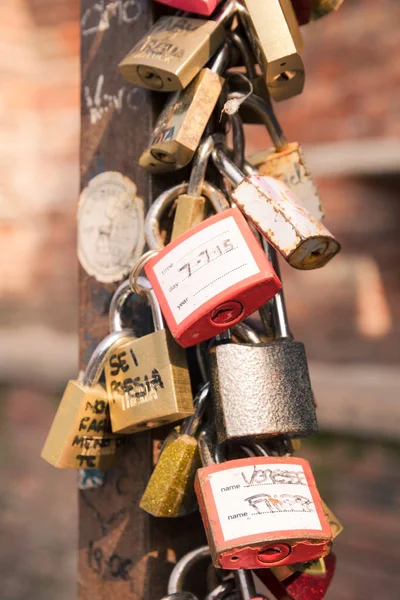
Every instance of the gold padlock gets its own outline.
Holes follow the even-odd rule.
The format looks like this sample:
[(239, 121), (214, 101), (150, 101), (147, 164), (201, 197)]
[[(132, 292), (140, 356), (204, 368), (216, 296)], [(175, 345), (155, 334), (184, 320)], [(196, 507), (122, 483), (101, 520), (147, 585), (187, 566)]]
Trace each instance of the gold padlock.
[(331, 13), (339, 9), (345, 0), (311, 0), (311, 19), (316, 20)]
[(158, 91), (168, 92), (181, 90), (185, 88), (199, 72), (223, 43), (226, 35), (224, 26), (230, 22), (235, 14), (237, 9), (235, 0), (229, 0), (223, 7), (214, 20), (210, 20), (173, 16), (163, 17), (157, 21), (146, 36), (142, 38), (119, 64), (119, 69), (124, 78), (138, 86)]
[[(131, 339), (118, 347), (117, 351), (109, 355), (105, 367), (106, 386), (109, 400), (112, 429), (114, 433), (133, 433), (171, 423), (192, 415), (194, 410), (190, 381), (185, 352), (173, 339), (169, 332), (164, 327), (161, 310), (148, 280), (140, 276), (137, 281), (138, 286), (145, 294), (152, 310), (155, 332), (140, 338)], [(129, 288), (129, 282), (124, 282), (121, 287), (127, 292), (125, 298), (133, 293)]]
[(298, 142), (288, 143), (283, 133), (271, 104), (254, 95), (248, 98), (244, 98), (242, 105), (247, 111), (252, 112), (259, 122), (265, 125), (275, 147), (251, 156), (249, 161), (258, 171), (262, 175), (272, 177), (281, 181), (294, 193), (303, 207), (318, 221), (322, 220), (324, 215), (318, 190), (312, 175), (306, 164), (303, 151)]
[(221, 75), (229, 64), (229, 44), (225, 44), (219, 52), (209, 68), (203, 68), (186, 89), (174, 93), (159, 117), (148, 148), (143, 153), (139, 161), (139, 165), (156, 174), (181, 169), (191, 161), (196, 150), (222, 90), (224, 79)]
[(109, 353), (122, 342), (128, 339), (125, 331), (110, 333), (96, 348), (81, 379), (69, 381), (52, 424), (41, 454), (42, 458), (54, 466), (60, 468), (90, 469), (99, 468), (109, 468), (116, 463), (121, 442), (120, 437), (113, 434), (111, 430), (108, 397), (105, 388), (98, 382), (102, 373), (105, 361)]
[(280, 101), (301, 93), (304, 86), (304, 65), (299, 53), (303, 50), (303, 43), (297, 19), (290, 0), (270, 0), (266, 3), (259, 0), (242, 0), (242, 5), (238, 5), (240, 18), (243, 24), (246, 34), (265, 77), (270, 94), (275, 101)]

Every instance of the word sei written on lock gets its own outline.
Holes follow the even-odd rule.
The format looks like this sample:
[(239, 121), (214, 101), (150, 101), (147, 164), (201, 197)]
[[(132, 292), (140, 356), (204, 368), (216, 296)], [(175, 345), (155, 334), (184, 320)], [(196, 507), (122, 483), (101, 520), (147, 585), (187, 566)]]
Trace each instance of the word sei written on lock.
[(273, 296), (282, 287), (271, 265), (243, 217), (237, 209), (229, 209), (208, 219), (180, 236), (147, 262), (145, 270), (157, 297), (171, 333), (181, 346), (186, 347), (196, 344), (226, 330), (256, 310)]

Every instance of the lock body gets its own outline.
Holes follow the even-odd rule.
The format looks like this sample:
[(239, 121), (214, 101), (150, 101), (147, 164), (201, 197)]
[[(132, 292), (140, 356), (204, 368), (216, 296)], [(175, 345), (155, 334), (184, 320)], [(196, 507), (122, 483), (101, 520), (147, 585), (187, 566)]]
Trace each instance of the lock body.
[(195, 474), (201, 463), (196, 439), (188, 435), (183, 435), (170, 442), (162, 452), (145, 490), (140, 503), (142, 509), (156, 517), (176, 517), (185, 515), (193, 511), (197, 501), (193, 497), (193, 490)]
[(168, 92), (181, 90), (185, 88), (199, 72), (223, 43), (225, 36), (225, 31), (223, 25), (211, 20), (169, 16), (160, 18), (146, 36), (142, 38), (119, 64), (119, 69), (124, 78), (138, 86), (159, 91)]
[(98, 384), (91, 387), (85, 386), (77, 380), (73, 380), (68, 383), (42, 451), (41, 457), (54, 466), (61, 468), (89, 469), (108, 468), (114, 465), (118, 458), (118, 451), (121, 445), (121, 437), (112, 434), (107, 393), (103, 386)]
[(232, 197), (236, 205), (258, 230), (293, 267), (304, 270), (316, 269), (322, 267), (340, 251), (340, 245), (334, 237), (323, 224), (312, 217), (299, 203), (292, 191), (283, 183), (271, 177), (261, 176), (252, 176), (243, 180), (232, 193)]
[(112, 431), (122, 433), (133, 433), (171, 423), (191, 415), (194, 411), (190, 382), (185, 353), (173, 340), (167, 330), (160, 330), (143, 337), (135, 339), (121, 346), (109, 357), (105, 366), (106, 385), (109, 399)]
[(213, 347), (210, 353), (211, 379), (218, 441), (221, 443), (229, 440), (237, 442), (264, 440), (274, 436), (305, 437), (314, 434), (317, 429), (317, 421), (304, 345), (300, 341), (280, 340), (254, 346), (242, 344), (223, 344)]
[(185, 89), (174, 94), (161, 114), (158, 120), (149, 146), (142, 155), (139, 162), (141, 166), (152, 172), (159, 173), (173, 171), (183, 167), (191, 161), (199, 144), (205, 128), (210, 118), (222, 89), (224, 80), (221, 76), (205, 67)]
[(195, 488), (214, 566), (225, 569), (242, 569), (269, 568), (275, 566), (309, 561), (325, 555), (329, 552), (332, 534), (324, 513), (321, 502), (309, 464), (306, 460), (291, 458), (256, 457), (236, 460), (199, 469), (196, 477)]
[[(299, 53), (304, 48), (297, 20), (290, 0), (270, 0), (264, 3), (257, 0), (242, 0), (246, 11), (240, 11), (242, 21), (256, 57), (265, 77), (271, 97), (276, 101), (280, 101), (301, 93), (304, 86), (304, 65)], [(269, 22), (272, 26), (265, 26)]]
[(280, 290), (281, 284), (272, 267), (243, 217), (237, 209), (229, 209), (206, 220), (179, 237), (159, 252), (157, 256), (149, 260), (145, 267), (146, 274), (151, 283), (172, 335), (181, 346), (187, 347), (208, 339), (226, 330), (252, 313)]
[(218, 4), (220, 0), (155, 0), (158, 2), (174, 8), (203, 15), (208, 17), (214, 11)]
[(277, 179), (285, 184), (295, 195), (299, 203), (318, 221), (322, 220), (324, 215), (318, 190), (312, 175), (307, 166), (302, 149), (298, 143), (294, 142), (287, 145), (283, 150), (278, 152), (273, 149), (253, 155), (248, 161), (258, 169), (260, 175), (272, 177)]

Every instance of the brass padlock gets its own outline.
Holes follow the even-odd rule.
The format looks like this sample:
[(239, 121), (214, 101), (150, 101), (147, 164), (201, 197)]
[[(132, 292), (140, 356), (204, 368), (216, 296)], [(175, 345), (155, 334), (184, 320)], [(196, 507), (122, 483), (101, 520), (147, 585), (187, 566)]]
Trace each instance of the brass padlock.
[(140, 502), (140, 507), (147, 512), (157, 517), (166, 517), (171, 518), (186, 515), (193, 511), (197, 504), (194, 489), (194, 480), (197, 469), (201, 466), (200, 456), (198, 450), (197, 440), (195, 436), (200, 424), (209, 393), (209, 383), (206, 383), (201, 389), (194, 400), (195, 412), (193, 416), (186, 419), (181, 427), (180, 434), (163, 449)]
[(125, 330), (109, 334), (98, 346), (93, 353), (82, 378), (69, 381), (54, 419), (41, 454), (44, 459), (55, 467), (64, 468), (87, 469), (108, 468), (114, 465), (118, 458), (118, 450), (121, 444), (121, 438), (111, 432), (108, 397), (105, 388), (98, 382), (102, 374), (105, 362), (110, 352), (128, 339)]
[(336, 11), (340, 8), (344, 1), (345, 0), (311, 0), (311, 19), (316, 20), (329, 14), (332, 12)]
[(260, 2), (260, 0), (241, 0), (243, 4), (239, 4), (239, 15), (258, 62), (265, 77), (270, 94), (275, 101), (280, 101), (301, 93), (304, 86), (304, 65), (299, 53), (303, 48), (303, 42), (294, 10), (290, 0), (268, 0), (268, 2)]
[[(185, 352), (174, 341), (169, 333), (165, 328), (160, 308), (154, 293), (145, 277), (140, 277), (137, 282), (150, 304), (152, 310), (155, 332), (140, 338), (133, 339), (118, 347), (117, 351), (109, 355), (105, 367), (106, 386), (110, 403), (110, 413), (113, 432), (124, 433), (133, 433), (153, 428), (182, 419), (193, 414), (194, 410)], [(125, 282), (121, 285), (127, 292), (126, 297), (134, 292), (129, 289), (129, 282)]]
[(224, 83), (223, 74), (229, 62), (229, 47), (226, 43), (213, 60), (209, 68), (203, 68), (186, 89), (174, 93), (160, 115), (148, 147), (140, 157), (139, 164), (151, 172), (158, 173), (168, 172), (180, 169), (189, 163), (192, 159), (216, 104)]
[(254, 170), (254, 174), (244, 175), (221, 149), (215, 149), (212, 155), (214, 162), (221, 174), (225, 176), (235, 188), (230, 195), (235, 204), (252, 224), (294, 268), (305, 270), (320, 268), (329, 262), (340, 250), (341, 246), (332, 234), (305, 209), (301, 205), (295, 195), (284, 183), (271, 177), (261, 176)]
[(163, 17), (157, 21), (146, 36), (142, 38), (119, 64), (119, 70), (125, 79), (141, 87), (164, 92), (176, 91), (184, 89), (200, 71), (223, 43), (226, 35), (225, 28), (233, 18), (237, 9), (235, 0), (229, 0), (222, 8), (213, 20), (172, 16)]
[(296, 196), (301, 205), (318, 221), (322, 220), (324, 215), (318, 190), (312, 175), (306, 164), (303, 151), (298, 142), (288, 143), (284, 135), (271, 104), (256, 96), (243, 99), (240, 111), (245, 110), (245, 114), (252, 113), (257, 121), (265, 125), (275, 147), (251, 156), (248, 161), (258, 170), (259, 174), (275, 178), (284, 183)]

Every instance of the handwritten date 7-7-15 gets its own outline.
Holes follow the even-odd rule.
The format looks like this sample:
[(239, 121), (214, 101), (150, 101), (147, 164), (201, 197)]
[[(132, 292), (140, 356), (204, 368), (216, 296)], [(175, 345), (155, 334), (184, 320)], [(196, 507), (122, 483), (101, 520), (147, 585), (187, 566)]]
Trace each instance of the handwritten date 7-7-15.
[(230, 239), (227, 239), (221, 241), (221, 242), (203, 250), (199, 253), (195, 257), (178, 268), (178, 271), (183, 273), (190, 277), (201, 268), (225, 254), (235, 249)]

